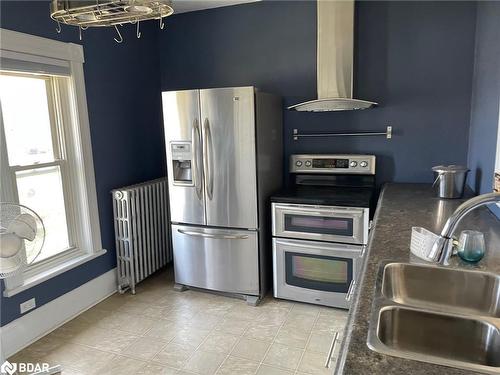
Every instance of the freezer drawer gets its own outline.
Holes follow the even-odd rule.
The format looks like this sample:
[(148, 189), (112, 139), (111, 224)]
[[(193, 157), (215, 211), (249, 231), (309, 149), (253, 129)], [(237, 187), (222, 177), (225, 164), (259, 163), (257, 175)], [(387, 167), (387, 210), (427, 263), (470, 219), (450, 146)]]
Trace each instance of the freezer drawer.
[(258, 233), (254, 231), (223, 229), (216, 229), (203, 227), (172, 225), (172, 236), (174, 259), (175, 282), (179, 284), (213, 290), (250, 295), (259, 295), (259, 270), (258, 247)]

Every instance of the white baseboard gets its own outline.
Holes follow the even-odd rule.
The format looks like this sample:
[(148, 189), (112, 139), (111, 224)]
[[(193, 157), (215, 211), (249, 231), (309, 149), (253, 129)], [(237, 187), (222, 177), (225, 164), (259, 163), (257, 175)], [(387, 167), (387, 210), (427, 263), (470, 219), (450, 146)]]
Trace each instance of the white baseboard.
[(24, 348), (57, 328), (116, 292), (117, 288), (116, 271), (116, 267), (100, 276), (61, 296), (30, 312), (0, 328), (0, 336), (3, 355), (7, 358), (13, 355)]

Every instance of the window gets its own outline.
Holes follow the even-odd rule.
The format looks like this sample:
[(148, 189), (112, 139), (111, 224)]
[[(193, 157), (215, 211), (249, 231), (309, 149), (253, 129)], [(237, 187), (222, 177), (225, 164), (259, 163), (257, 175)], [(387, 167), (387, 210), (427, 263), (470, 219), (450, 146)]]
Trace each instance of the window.
[(2, 41), (0, 63), (0, 173), (2, 188), (0, 194), (0, 201), (16, 202), (29, 207), (38, 213), (43, 220), (46, 232), (45, 242), (41, 252), (34, 263), (21, 275), (6, 280), (6, 296), (13, 295), (53, 276), (104, 253), (101, 243), (93, 167), (83, 73), (83, 48), (75, 44), (59, 42), (2, 29)]
[(64, 103), (57, 89), (58, 84), (67, 85), (67, 78), (61, 78), (28, 74), (6, 74), (0, 72), (0, 101), (3, 126), (10, 174), (15, 181), (15, 201), (32, 209), (39, 214), (45, 224), (46, 236), (43, 248), (36, 260), (38, 262), (73, 248), (74, 242), (70, 234), (72, 210), (69, 204), (68, 176), (64, 153), (65, 145), (60, 106)]

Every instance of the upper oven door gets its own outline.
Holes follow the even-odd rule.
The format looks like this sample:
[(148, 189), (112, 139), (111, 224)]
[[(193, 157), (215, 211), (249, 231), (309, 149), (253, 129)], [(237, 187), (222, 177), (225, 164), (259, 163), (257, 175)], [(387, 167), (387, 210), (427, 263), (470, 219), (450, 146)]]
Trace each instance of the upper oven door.
[(278, 237), (306, 239), (357, 244), (366, 244), (368, 240), (369, 214), (369, 208), (358, 208), (331, 206), (322, 206), (290, 204), (272, 203), (273, 229), (273, 236)]

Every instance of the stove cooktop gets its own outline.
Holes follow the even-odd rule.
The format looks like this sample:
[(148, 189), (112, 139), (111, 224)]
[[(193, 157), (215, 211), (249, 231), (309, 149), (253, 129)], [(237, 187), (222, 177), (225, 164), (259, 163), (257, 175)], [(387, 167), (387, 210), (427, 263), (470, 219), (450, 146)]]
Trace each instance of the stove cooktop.
[(271, 202), (280, 203), (303, 204), (337, 206), (371, 208), (374, 197), (374, 189), (367, 187), (342, 187), (320, 186), (294, 186), (288, 189), (283, 190), (272, 195)]

